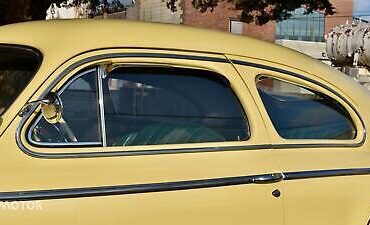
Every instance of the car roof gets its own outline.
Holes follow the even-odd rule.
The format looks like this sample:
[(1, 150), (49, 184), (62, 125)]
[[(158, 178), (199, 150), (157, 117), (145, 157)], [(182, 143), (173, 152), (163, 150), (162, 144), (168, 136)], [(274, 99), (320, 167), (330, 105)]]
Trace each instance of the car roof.
[(81, 53), (97, 49), (114, 48), (150, 48), (193, 51), (220, 54), (225, 54), (263, 60), (291, 67), (311, 74), (318, 75), (323, 79), (333, 83), (341, 83), (347, 86), (349, 78), (326, 65), (301, 53), (272, 43), (229, 33), (204, 29), (190, 27), (182, 25), (128, 21), (123, 20), (83, 19), (77, 20), (61, 20), (35, 21), (2, 26), (0, 28), (0, 43), (24, 45), (33, 47), (41, 51), (44, 57), (44, 64), (46, 59), (48, 65), (55, 68), (63, 63), (68, 59)]
[[(8, 43), (32, 46), (40, 50), (45, 56), (52, 52), (59, 52), (59, 57), (69, 58), (79, 53), (96, 49), (116, 47), (149, 48), (169, 49), (194, 51), (223, 54), (229, 54), (243, 56), (277, 62), (283, 64), (292, 65), (292, 58), (302, 58), (301, 54), (286, 48), (271, 43), (258, 40), (239, 35), (230, 34), (223, 32), (209, 30), (189, 27), (182, 25), (177, 25), (154, 23), (137, 22), (120, 20), (84, 19), (80, 20), (60, 20), (38, 21), (14, 24), (0, 27), (0, 43)], [(283, 53), (285, 57), (281, 57)]]

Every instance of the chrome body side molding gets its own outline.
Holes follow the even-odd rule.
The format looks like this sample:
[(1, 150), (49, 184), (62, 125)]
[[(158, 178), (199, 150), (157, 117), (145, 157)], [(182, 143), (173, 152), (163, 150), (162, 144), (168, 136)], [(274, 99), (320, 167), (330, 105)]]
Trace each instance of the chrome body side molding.
[[(328, 177), (351, 176), (366, 175), (370, 175), (370, 168), (356, 168), (354, 169), (343, 169), (325, 170), (307, 171), (267, 174), (246, 176), (230, 177), (208, 179), (170, 182), (139, 184), (93, 187), (61, 189), (39, 190), (26, 191), (0, 192), (0, 201), (20, 201), (43, 200), (57, 199), (76, 198), (91, 197), (106, 196), (149, 193), (186, 190), (210, 188), (252, 184), (256, 184), (265, 185), (265, 184), (279, 182), (285, 180), (287, 181), (301, 179), (316, 179)], [(272, 178), (269, 180), (265, 178)]]

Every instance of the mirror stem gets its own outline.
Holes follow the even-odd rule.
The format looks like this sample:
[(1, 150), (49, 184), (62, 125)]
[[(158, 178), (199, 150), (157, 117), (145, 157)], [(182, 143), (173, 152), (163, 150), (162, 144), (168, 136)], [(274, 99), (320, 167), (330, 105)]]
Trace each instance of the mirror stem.
[(30, 101), (32, 102), (27, 102), (22, 108), (18, 114), (21, 118), (22, 117), (28, 113), (30, 112), (31, 108), (32, 105), (36, 103), (38, 104), (42, 103), (40, 104), (49, 104), (51, 103), (49, 99), (39, 99), (41, 100)]

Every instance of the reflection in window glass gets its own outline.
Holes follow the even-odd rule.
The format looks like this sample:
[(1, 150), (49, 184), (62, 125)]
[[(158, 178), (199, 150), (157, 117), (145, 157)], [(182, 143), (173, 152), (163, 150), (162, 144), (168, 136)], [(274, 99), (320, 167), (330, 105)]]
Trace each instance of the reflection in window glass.
[(356, 138), (356, 131), (350, 116), (344, 107), (337, 101), (330, 97), (303, 87), (279, 80), (269, 77), (261, 76), (257, 82), (257, 88), (268, 113), (275, 128), (281, 137), (288, 139), (328, 139), (347, 140)]
[(40, 119), (31, 131), (31, 140), (37, 144), (42, 143), (50, 144), (57, 143), (86, 143), (96, 144), (101, 142), (98, 101), (97, 80), (96, 70), (94, 69), (82, 73), (83, 75), (74, 81), (64, 90), (60, 96), (63, 104), (63, 116), (61, 122), (53, 125), (46, 122), (44, 118), (40, 116)]
[(119, 68), (111, 72), (103, 82), (107, 142), (108, 146), (123, 146), (192, 143), (209, 142), (234, 141), (246, 140), (249, 136), (246, 118), (239, 102), (226, 81), (213, 72), (185, 69), (150, 67), (141, 68)]

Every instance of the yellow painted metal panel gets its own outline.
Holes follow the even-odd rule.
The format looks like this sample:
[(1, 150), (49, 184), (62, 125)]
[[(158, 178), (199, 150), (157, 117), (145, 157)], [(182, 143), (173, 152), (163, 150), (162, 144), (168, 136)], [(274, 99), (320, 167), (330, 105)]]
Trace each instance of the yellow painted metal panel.
[[(368, 93), (353, 81), (348, 80), (343, 74), (333, 73), (325, 67), (316, 75), (268, 62), (241, 57), (229, 56), (232, 60), (239, 60), (284, 70), (303, 75), (307, 78), (323, 84), (346, 98), (349, 104), (341, 100), (336, 94), (307, 80), (291, 76), (283, 71), (273, 71), (267, 68), (254, 68), (252, 73), (250, 66), (235, 65), (241, 76), (252, 92), (270, 134), (272, 145), (280, 146), (273, 150), (278, 160), (284, 174), (299, 172), (315, 172), (359, 168), (369, 168), (370, 162), (370, 144), (363, 131), (370, 126), (368, 118), (369, 106)], [(328, 95), (340, 102), (350, 112), (358, 131), (358, 137), (354, 140), (286, 140), (278, 135), (266, 111), (256, 88), (256, 77), (261, 74), (267, 75), (310, 88)], [(284, 195), (285, 225), (304, 224), (366, 224), (370, 214), (369, 207), (370, 198), (369, 189), (370, 175), (322, 177), (288, 180), (284, 181)], [(339, 147), (325, 147), (324, 144), (335, 144)], [(351, 98), (347, 98), (346, 94), (351, 94)], [(318, 147), (313, 144), (323, 145)], [(322, 66), (317, 62), (318, 67)]]
[[(2, 160), (0, 174), (3, 181), (0, 185), (0, 197), (2, 192), (82, 188), (187, 181), (278, 173), (280, 169), (270, 149), (209, 152), (136, 156), (81, 158), (49, 159), (31, 157), (22, 152), (17, 145), (14, 135), (22, 119), (17, 115), (0, 139), (0, 146), (9, 146), (0, 150)], [(53, 200), (41, 200), (42, 212), (26, 210), (21, 213), (17, 210), (0, 210), (0, 223), (29, 224), (30, 220), (39, 224), (48, 224), (47, 221), (51, 221), (55, 224), (123, 224), (223, 224), (227, 223), (238, 224), (283, 224), (283, 198), (273, 196), (272, 192), (277, 189), (283, 192), (282, 182), (273, 184), (249, 184), (226, 187), (207, 188), (139, 194)], [(252, 135), (250, 140), (238, 143), (214, 143), (107, 148), (89, 148), (90, 151), (104, 152), (122, 150), (120, 151), (188, 148), (234, 146), (265, 145), (270, 142), (266, 129), (248, 90), (231, 64), (180, 59), (150, 58), (140, 58), (130, 57), (110, 60), (114, 63), (176, 66), (207, 69), (220, 73), (229, 79), (232, 87), (241, 101), (250, 121)], [(119, 50), (115, 49), (85, 54), (68, 61), (54, 72), (44, 77), (46, 81), (34, 82), (41, 85), (34, 95), (30, 95), (23, 99), (24, 103), (29, 99), (36, 100), (44, 91), (66, 68), (82, 59), (99, 54), (126, 52), (137, 52), (137, 50)], [(86, 151), (83, 149), (48, 149), (35, 147), (25, 144), (31, 151), (48, 153), (57, 152)], [(85, 67), (107, 61), (103, 59), (87, 63), (71, 71), (54, 89), (57, 89), (80, 69)], [(174, 53), (171, 51), (161, 51), (139, 50), (142, 52)], [(25, 135), (26, 129), (21, 129), (22, 142), (26, 144)], [(223, 58), (219, 55), (195, 54), (196, 55)], [(177, 54), (189, 54), (178, 51)]]

